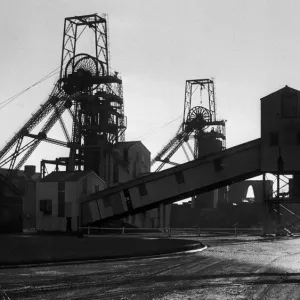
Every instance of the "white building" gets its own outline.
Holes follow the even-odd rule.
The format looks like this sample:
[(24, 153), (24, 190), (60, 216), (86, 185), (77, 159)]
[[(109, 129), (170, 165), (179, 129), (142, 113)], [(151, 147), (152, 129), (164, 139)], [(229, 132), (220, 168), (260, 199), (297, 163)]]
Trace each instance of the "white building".
[[(81, 208), (80, 204), (82, 200), (99, 190), (103, 190), (108, 186), (116, 185), (150, 173), (150, 160), (151, 152), (139, 141), (118, 142), (114, 147), (112, 159), (109, 170), (109, 184), (107, 184), (95, 173), (91, 171), (61, 172), (54, 172), (37, 182), (36, 193), (36, 225), (37, 231), (76, 231), (77, 227), (81, 225)], [(170, 205), (160, 205), (159, 207), (145, 212), (129, 216), (125, 221), (139, 227), (159, 227), (168, 226), (170, 217)]]
[(106, 184), (97, 174), (92, 171), (84, 171), (64, 172), (59, 171), (57, 172), (53, 172), (39, 181), (37, 182), (36, 193), (36, 227), (38, 231), (76, 231), (78, 226), (80, 226), (80, 206), (81, 200), (95, 192), (106, 188)]

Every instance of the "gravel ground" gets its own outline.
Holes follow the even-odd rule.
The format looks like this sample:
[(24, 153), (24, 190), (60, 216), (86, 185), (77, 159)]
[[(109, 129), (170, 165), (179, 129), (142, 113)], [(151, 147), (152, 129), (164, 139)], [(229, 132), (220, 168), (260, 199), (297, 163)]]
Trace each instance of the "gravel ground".
[(193, 299), (293, 299), (300, 299), (300, 238), (263, 239), (258, 237), (219, 238), (202, 237), (201, 241), (209, 246), (207, 250), (191, 254), (133, 260), (113, 261), (108, 262), (66, 265), (60, 266), (5, 269), (0, 269), (0, 285), (11, 299), (142, 299), (172, 300)]

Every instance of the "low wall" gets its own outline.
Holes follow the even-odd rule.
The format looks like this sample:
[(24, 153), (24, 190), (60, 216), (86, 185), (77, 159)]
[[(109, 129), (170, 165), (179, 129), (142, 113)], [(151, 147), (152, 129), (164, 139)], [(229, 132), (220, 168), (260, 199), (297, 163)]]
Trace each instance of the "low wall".
[(49, 236), (33, 235), (21, 236), (1, 236), (0, 259), (0, 265), (25, 264), (42, 263), (84, 260), (96, 260), (110, 258), (123, 258), (135, 256), (155, 255), (195, 249), (202, 247), (201, 243), (189, 240), (161, 238), (153, 239), (130, 237), (89, 237), (79, 238), (75, 236)]

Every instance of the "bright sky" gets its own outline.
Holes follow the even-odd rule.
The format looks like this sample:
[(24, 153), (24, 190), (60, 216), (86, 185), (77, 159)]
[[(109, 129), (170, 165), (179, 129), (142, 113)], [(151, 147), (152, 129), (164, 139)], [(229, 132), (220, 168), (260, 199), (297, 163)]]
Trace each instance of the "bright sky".
[[(0, 57), (0, 103), (31, 85), (60, 65), (64, 17), (96, 13), (109, 15), (109, 23), (111, 58), (112, 68), (120, 72), (123, 78), (125, 110), (128, 119), (127, 140), (135, 140), (140, 137), (145, 137), (142, 141), (154, 155), (172, 138), (180, 125), (180, 119), (150, 136), (145, 135), (183, 114), (185, 80), (199, 78), (215, 78), (218, 115), (227, 120), (227, 147), (233, 146), (260, 137), (260, 98), (287, 85), (300, 90), (297, 68), (300, 64), (299, 1), (250, 1), (230, 0), (224, 1), (180, 0), (148, 1), (144, 0), (96, 1), (59, 0), (53, 1), (39, 0), (0, 0), (0, 36), (1, 40)], [(0, 110), (1, 148), (17, 130), (26, 122), (37, 107), (46, 100), (55, 82), (55, 76), (34, 88)], [(27, 162), (38, 166), (42, 158), (53, 159), (59, 156), (67, 155), (66, 149), (43, 143)], [(64, 136), (58, 130), (50, 135), (59, 138)]]

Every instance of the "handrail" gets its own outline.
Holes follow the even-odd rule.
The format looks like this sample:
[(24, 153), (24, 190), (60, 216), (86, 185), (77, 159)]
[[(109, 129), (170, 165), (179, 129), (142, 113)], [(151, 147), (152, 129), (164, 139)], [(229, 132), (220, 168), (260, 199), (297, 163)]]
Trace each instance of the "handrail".
[(186, 234), (193, 233), (198, 236), (206, 232), (228, 232), (233, 233), (236, 238), (239, 231), (240, 232), (251, 232), (251, 231), (255, 232), (260, 231), (261, 233), (264, 229), (260, 227), (256, 228), (228, 227), (230, 228), (202, 228), (200, 227), (182, 228), (163, 227), (159, 228), (134, 228), (118, 227), (114, 228), (108, 227), (100, 227), (87, 226), (83, 227), (78, 227), (78, 232), (82, 232), (83, 230), (87, 230), (87, 235), (91, 235), (91, 230), (97, 230), (100, 232), (96, 232), (99, 234), (110, 231), (118, 232), (122, 234), (122, 235), (127, 234), (144, 234), (151, 233), (156, 234), (160, 233), (163, 234), (167, 234), (170, 238), (172, 235), (176, 235), (176, 232), (181, 233), (185, 231), (190, 231)]

